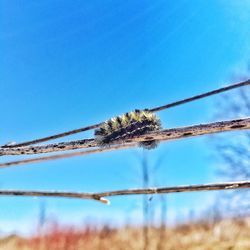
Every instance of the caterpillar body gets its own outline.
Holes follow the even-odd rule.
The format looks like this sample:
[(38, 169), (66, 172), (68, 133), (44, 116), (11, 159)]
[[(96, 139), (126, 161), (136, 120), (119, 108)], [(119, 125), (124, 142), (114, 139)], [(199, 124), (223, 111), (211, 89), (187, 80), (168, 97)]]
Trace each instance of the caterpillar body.
[[(128, 139), (134, 136), (143, 135), (155, 131), (159, 131), (161, 128), (161, 122), (159, 118), (153, 113), (147, 110), (134, 110), (136, 111), (129, 112), (122, 115), (110, 119), (103, 123), (99, 128), (95, 130), (95, 138), (97, 145), (102, 147), (109, 146), (113, 144), (118, 140), (123, 140)], [(158, 146), (158, 140), (151, 140), (149, 141), (144, 141), (139, 143), (139, 147), (140, 146), (146, 149), (152, 149)]]

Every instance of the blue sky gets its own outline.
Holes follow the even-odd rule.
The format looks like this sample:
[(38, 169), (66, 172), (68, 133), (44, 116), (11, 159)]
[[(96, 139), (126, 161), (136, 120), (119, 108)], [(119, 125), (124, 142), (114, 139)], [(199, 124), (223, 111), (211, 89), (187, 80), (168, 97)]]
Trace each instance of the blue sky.
[[(0, 66), (0, 95), (2, 110), (0, 137), (1, 145), (10, 141), (19, 142), (77, 128), (104, 120), (116, 115), (138, 108), (148, 108), (161, 105), (229, 83), (232, 73), (245, 67), (249, 56), (249, 36), (250, 1), (216, 0), (207, 1), (195, 0), (120, 1), (102, 0), (80, 1), (48, 1), (1, 0), (0, 5), (1, 16), (0, 45), (1, 51)], [(142, 155), (141, 149), (131, 149), (5, 169), (0, 171), (0, 187), (7, 189), (30, 189), (84, 191), (96, 191), (137, 187), (141, 187), (140, 162), (137, 157)], [(65, 222), (77, 223), (87, 220), (117, 224), (137, 218), (136, 224), (140, 222), (141, 197), (131, 197), (111, 198), (112, 206), (107, 206), (91, 201), (70, 200), (64, 199), (0, 198), (0, 219), (3, 231), (29, 231), (32, 224), (36, 220), (41, 200), (45, 202), (49, 216), (55, 216)], [(215, 181), (214, 170), (216, 164), (208, 137), (204, 137), (164, 143), (148, 154), (150, 166), (156, 163), (159, 158), (163, 157), (162, 165), (155, 175), (155, 181), (160, 185), (193, 184)], [(216, 97), (159, 112), (164, 127), (182, 126), (211, 121), (214, 113)], [(194, 209), (201, 208), (210, 202), (214, 193), (201, 193), (197, 194), (180, 194), (168, 196), (169, 220)], [(92, 136), (92, 131), (63, 139), (79, 139)], [(8, 157), (2, 157), (1, 161), (15, 159)]]

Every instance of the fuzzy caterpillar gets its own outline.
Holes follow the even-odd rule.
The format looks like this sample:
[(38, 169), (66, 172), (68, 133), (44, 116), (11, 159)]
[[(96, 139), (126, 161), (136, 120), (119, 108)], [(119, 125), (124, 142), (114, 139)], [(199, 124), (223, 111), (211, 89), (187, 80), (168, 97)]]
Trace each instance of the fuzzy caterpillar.
[[(143, 135), (153, 131), (159, 131), (161, 128), (161, 122), (159, 118), (153, 113), (147, 110), (134, 110), (136, 111), (129, 112), (120, 116), (115, 117), (108, 120), (102, 124), (99, 128), (95, 130), (95, 138), (98, 146), (103, 146), (101, 147), (109, 146), (114, 143), (118, 140), (123, 140), (130, 138), (134, 136)], [(152, 149), (158, 146), (158, 140), (151, 140), (149, 141), (144, 141), (139, 143), (139, 147), (140, 146), (146, 149)]]

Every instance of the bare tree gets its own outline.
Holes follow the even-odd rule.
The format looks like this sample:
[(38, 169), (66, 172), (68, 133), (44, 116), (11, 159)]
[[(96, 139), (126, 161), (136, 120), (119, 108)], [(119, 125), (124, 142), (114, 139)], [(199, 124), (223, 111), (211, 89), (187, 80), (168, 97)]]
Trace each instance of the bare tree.
[[(143, 242), (142, 248), (143, 250), (147, 250), (149, 249), (150, 239), (149, 232), (153, 215), (154, 213), (154, 208), (151, 203), (151, 198), (153, 197), (147, 194), (142, 196), (141, 204), (142, 220), (142, 244)], [(151, 181), (153, 178), (152, 171), (151, 167), (149, 163), (149, 152), (146, 150), (141, 150), (134, 153), (139, 162), (139, 164), (135, 175), (136, 175), (135, 181), (140, 183), (140, 185), (144, 188), (149, 188)]]
[[(161, 250), (164, 249), (166, 244), (164, 244), (165, 240), (166, 231), (167, 211), (167, 199), (166, 195), (162, 194), (161, 195), (157, 197), (160, 210), (160, 215), (159, 236), (157, 242), (157, 247), (156, 245), (157, 250)], [(152, 183), (154, 186), (158, 186), (161, 184), (161, 180), (159, 178), (159, 171), (162, 166), (164, 162), (164, 160), (167, 155), (168, 154), (164, 154), (164, 155), (159, 156), (156, 162), (154, 163), (152, 171)], [(153, 218), (153, 213), (156, 211), (153, 209), (151, 209), (152, 214), (151, 218)], [(165, 178), (164, 183), (166, 183), (166, 179)]]
[[(147, 195), (143, 196), (143, 245), (144, 243), (143, 249), (145, 250), (149, 249), (150, 241), (149, 229), (154, 226), (154, 216), (156, 211), (155, 204), (160, 204), (160, 223), (159, 238), (157, 244), (157, 249), (159, 250), (164, 249), (162, 243), (165, 235), (166, 227), (166, 220), (167, 202), (166, 197), (163, 193), (159, 197), (155, 198), (156, 202), (152, 202), (154, 197)], [(142, 181), (142, 186), (147, 189), (150, 185), (157, 186), (159, 183), (158, 176), (158, 172), (163, 162), (165, 155), (158, 158), (154, 164), (149, 164), (149, 152), (143, 149), (143, 153), (141, 159)]]
[[(240, 133), (234, 134), (228, 137), (222, 135), (218, 137), (219, 139), (215, 140), (216, 152), (220, 159), (220, 163), (219, 170), (217, 170), (217, 175), (228, 181), (250, 180), (250, 132), (245, 131)], [(250, 87), (245, 87), (247, 88), (237, 90), (222, 96), (216, 106), (216, 117), (229, 119), (232, 117), (237, 118), (239, 117), (250, 116)], [(228, 192), (224, 192), (218, 196), (220, 196), (219, 203), (217, 199), (217, 206), (229, 216), (245, 216), (250, 214), (250, 190), (242, 190), (238, 192), (232, 191)], [(243, 77), (238, 77), (236, 74), (235, 78), (247, 78), (250, 74), (250, 67), (248, 67), (248, 73)]]
[[(149, 228), (150, 214), (149, 199), (148, 195), (146, 195), (142, 197), (143, 199), (143, 249), (145, 250), (149, 249)], [(143, 149), (142, 161), (142, 165), (141, 163), (142, 169), (142, 185), (144, 188), (148, 188), (149, 186), (150, 171), (148, 161), (148, 156), (146, 151), (144, 150)]]
[(160, 198), (161, 212), (160, 228), (159, 232), (159, 236), (157, 244), (157, 250), (161, 250), (164, 249), (165, 236), (166, 230), (166, 223), (167, 213), (166, 215), (167, 209), (167, 200), (165, 196), (163, 195), (162, 195), (158, 198)]

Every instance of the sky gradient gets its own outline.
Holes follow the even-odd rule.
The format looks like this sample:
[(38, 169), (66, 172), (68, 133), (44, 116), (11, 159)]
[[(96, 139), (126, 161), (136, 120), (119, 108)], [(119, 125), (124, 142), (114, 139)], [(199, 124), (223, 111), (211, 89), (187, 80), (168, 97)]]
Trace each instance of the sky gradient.
[[(250, 1), (217, 0), (203, 1), (195, 0), (117, 1), (106, 0), (76, 1), (43, 0), (45, 1), (0, 0), (0, 46), (1, 50), (0, 65), (0, 96), (2, 111), (0, 134), (0, 145), (12, 141), (19, 142), (81, 127), (98, 122), (137, 108), (150, 108), (217, 88), (230, 82), (233, 72), (244, 70), (249, 59), (250, 29)], [(90, 191), (100, 191), (138, 187), (142, 184), (140, 167), (141, 149), (131, 149), (5, 169), (0, 170), (0, 187), (4, 189)], [(111, 223), (115, 225), (128, 222), (141, 223), (141, 196), (111, 198), (111, 206), (105, 206), (93, 201), (58, 199), (41, 199), (0, 197), (0, 218), (1, 230), (8, 232), (19, 231), (28, 233), (37, 220), (40, 203), (45, 202), (48, 216), (58, 218), (65, 223), (79, 223), (88, 220)], [(162, 158), (161, 167), (153, 175), (152, 185), (169, 185), (200, 184), (218, 179), (214, 174), (217, 163), (213, 156), (213, 148), (208, 136), (165, 143), (148, 153), (150, 167)], [(213, 121), (213, 115), (216, 107), (216, 96), (207, 99), (159, 112), (164, 128), (188, 125)], [(214, 193), (168, 195), (169, 221), (173, 221), (197, 208), (201, 209), (211, 202)], [(80, 139), (93, 136), (93, 131), (65, 138), (62, 140)], [(20, 157), (2, 157), (0, 161), (6, 161)]]

